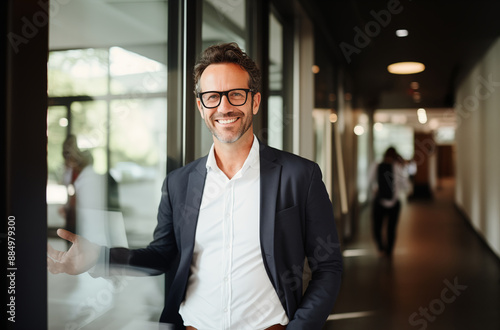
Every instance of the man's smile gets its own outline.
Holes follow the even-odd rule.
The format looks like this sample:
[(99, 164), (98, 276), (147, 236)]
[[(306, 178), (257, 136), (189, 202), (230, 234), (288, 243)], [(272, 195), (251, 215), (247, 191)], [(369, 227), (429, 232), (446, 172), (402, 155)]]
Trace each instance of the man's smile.
[(223, 119), (216, 119), (216, 121), (220, 124), (225, 125), (230, 124), (235, 122), (240, 118), (238, 117), (231, 117), (233, 118)]

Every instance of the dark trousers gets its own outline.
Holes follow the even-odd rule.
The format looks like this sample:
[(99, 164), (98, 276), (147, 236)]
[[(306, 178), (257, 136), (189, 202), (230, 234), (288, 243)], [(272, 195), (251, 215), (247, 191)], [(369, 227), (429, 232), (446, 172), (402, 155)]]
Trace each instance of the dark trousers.
[[(387, 208), (380, 204), (379, 200), (375, 199), (373, 206), (373, 231), (375, 240), (379, 251), (391, 255), (392, 253), (396, 236), (396, 231), (401, 205), (398, 200), (393, 207)], [(383, 233), (384, 223), (387, 219), (387, 224), (386, 239), (384, 243), (383, 237)]]

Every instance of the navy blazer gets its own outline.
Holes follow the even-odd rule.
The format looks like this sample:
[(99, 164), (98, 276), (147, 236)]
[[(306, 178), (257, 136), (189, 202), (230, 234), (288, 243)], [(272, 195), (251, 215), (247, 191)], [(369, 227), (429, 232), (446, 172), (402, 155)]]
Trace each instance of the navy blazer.
[[(321, 172), (317, 164), (297, 156), (260, 144), (260, 183), (261, 187), (260, 224), (260, 239), (263, 261), (270, 280), (290, 321), (286, 329), (321, 329), (333, 307), (340, 287), (342, 267), (342, 261), (337, 231), (333, 216), (332, 204), (321, 178)], [(148, 269), (150, 274), (168, 272), (172, 275), (164, 309), (160, 321), (175, 324), (177, 329), (184, 329), (181, 317), (178, 313), (179, 307), (185, 296), (194, 246), (197, 221), (205, 182), (207, 155), (181, 168), (171, 172), (164, 181), (158, 215), (158, 223), (154, 233), (154, 239), (145, 249), (131, 250), (113, 247), (110, 252), (110, 264)], [(303, 270), (306, 257), (312, 273), (307, 289), (303, 292)]]

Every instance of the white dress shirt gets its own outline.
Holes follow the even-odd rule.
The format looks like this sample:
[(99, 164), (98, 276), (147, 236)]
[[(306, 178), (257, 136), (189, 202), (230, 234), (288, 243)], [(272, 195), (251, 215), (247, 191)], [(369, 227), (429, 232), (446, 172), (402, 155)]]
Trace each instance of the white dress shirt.
[(261, 252), (259, 231), (260, 213), (260, 170), (259, 143), (254, 135), (254, 141), (250, 152), (241, 169), (230, 179), (219, 169), (216, 163), (213, 145), (209, 153), (206, 166), (207, 172), (196, 232), (194, 251), (186, 296), (179, 310), (186, 326), (193, 326), (199, 330), (218, 329), (248, 329), (255, 330), (264, 329), (275, 324), (287, 325), (289, 321), (265, 270)]

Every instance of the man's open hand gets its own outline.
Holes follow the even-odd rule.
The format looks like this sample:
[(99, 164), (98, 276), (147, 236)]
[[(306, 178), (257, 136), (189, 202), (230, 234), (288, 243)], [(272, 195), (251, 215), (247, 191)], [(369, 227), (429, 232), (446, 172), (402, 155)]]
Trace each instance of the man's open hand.
[(48, 257), (47, 260), (48, 269), (52, 274), (65, 273), (72, 275), (77, 275), (86, 272), (95, 265), (98, 259), (101, 247), (99, 245), (92, 243), (86, 239), (69, 231), (62, 229), (58, 229), (57, 233), (59, 237), (71, 242), (72, 244), (68, 251), (60, 251), (56, 250), (48, 243), (47, 252)]

